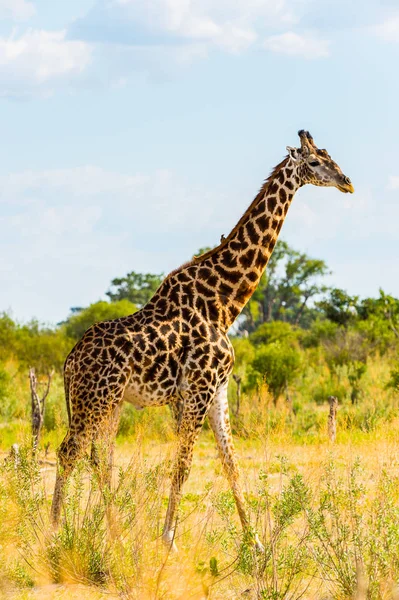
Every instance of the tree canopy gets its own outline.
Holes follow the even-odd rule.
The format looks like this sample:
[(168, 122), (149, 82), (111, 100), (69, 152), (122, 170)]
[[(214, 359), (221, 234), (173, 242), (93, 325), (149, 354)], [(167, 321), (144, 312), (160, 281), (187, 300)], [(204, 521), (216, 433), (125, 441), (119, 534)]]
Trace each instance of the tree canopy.
[(136, 312), (137, 308), (133, 303), (126, 299), (122, 299), (114, 302), (100, 301), (94, 303), (85, 308), (73, 313), (63, 324), (67, 336), (74, 340), (79, 340), (90, 326), (97, 322), (123, 317)]
[(151, 298), (161, 283), (164, 277), (163, 274), (139, 273), (131, 270), (125, 277), (116, 278), (111, 281), (111, 287), (106, 293), (112, 302), (124, 300), (128, 300), (139, 308), (143, 307)]
[(257, 289), (243, 312), (243, 317), (240, 322), (239, 329), (251, 332), (264, 323), (279, 320), (286, 321), (295, 325), (308, 326), (315, 314), (309, 307), (309, 301), (326, 292), (327, 288), (322, 279), (330, 272), (324, 260), (310, 258), (306, 253), (294, 250), (284, 241), (278, 241)]

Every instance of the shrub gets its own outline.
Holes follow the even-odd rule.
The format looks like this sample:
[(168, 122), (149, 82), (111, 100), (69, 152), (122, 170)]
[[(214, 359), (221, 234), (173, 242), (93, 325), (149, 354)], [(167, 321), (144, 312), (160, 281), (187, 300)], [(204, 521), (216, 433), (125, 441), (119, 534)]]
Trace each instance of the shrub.
[(390, 378), (386, 386), (388, 389), (391, 388), (399, 392), (399, 363), (391, 370), (390, 374)]
[(97, 322), (123, 317), (133, 313), (137, 310), (136, 306), (127, 299), (123, 299), (115, 302), (99, 301), (71, 315), (63, 325), (65, 329), (67, 336), (72, 338), (77, 341), (81, 338), (87, 329)]
[(277, 342), (266, 345), (260, 346), (257, 351), (254, 359), (251, 363), (248, 378), (247, 388), (250, 389), (258, 388), (265, 380), (276, 404), (284, 389), (285, 389), (292, 383), (301, 365), (301, 355), (297, 347), (287, 343)]
[(285, 342), (297, 340), (301, 332), (299, 330), (294, 328), (290, 323), (281, 321), (273, 321), (271, 322), (264, 323), (257, 328), (257, 329), (250, 337), (251, 342), (255, 345), (268, 344), (278, 341)]

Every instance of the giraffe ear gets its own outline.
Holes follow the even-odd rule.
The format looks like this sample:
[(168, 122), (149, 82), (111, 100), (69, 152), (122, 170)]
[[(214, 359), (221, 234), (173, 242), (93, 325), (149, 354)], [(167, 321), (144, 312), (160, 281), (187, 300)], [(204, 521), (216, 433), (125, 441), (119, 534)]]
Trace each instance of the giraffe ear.
[(290, 157), (294, 162), (298, 162), (300, 158), (299, 154), (300, 154), (299, 150), (298, 149), (293, 147), (287, 146), (286, 148)]

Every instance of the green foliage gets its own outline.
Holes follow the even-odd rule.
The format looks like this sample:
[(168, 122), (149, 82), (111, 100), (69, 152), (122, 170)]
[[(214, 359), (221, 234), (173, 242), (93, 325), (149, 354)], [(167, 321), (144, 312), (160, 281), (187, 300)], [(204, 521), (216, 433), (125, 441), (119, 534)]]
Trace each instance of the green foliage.
[(355, 322), (358, 315), (357, 310), (358, 300), (358, 296), (351, 296), (341, 289), (335, 288), (331, 290), (328, 298), (316, 304), (328, 320), (341, 326), (346, 327)]
[(62, 329), (55, 330), (41, 325), (35, 320), (23, 325), (16, 323), (7, 315), (3, 314), (0, 318), (0, 359), (5, 360), (12, 358), (18, 358), (20, 368), (25, 370), (33, 365), (40, 372), (47, 372), (54, 368), (60, 370), (73, 343)]
[(299, 252), (290, 247), (286, 242), (279, 240), (271, 256), (266, 270), (262, 277), (258, 287), (243, 313), (245, 318), (240, 325), (242, 329), (252, 332), (258, 325), (275, 320), (284, 320), (296, 325), (306, 326), (313, 320), (313, 312), (309, 307), (309, 302), (327, 289), (321, 282), (322, 278), (329, 273), (327, 266), (324, 261), (311, 258), (304, 253)]
[(248, 338), (243, 338), (235, 337), (231, 339), (234, 350), (235, 358), (235, 362), (234, 367), (236, 372), (241, 373), (239, 374), (244, 375), (246, 371), (249, 364), (253, 359), (255, 355), (255, 349), (253, 345)]
[(397, 407), (392, 404), (388, 405), (382, 400), (373, 402), (368, 400), (355, 409), (353, 406), (342, 406), (339, 412), (339, 426), (353, 432), (359, 431), (369, 433), (375, 431), (379, 428), (385, 427), (397, 417)]
[(66, 357), (73, 344), (71, 339), (61, 330), (54, 330), (42, 327), (34, 321), (19, 328), (16, 343), (16, 353), (19, 360), (26, 369), (30, 366), (34, 366), (38, 372), (47, 372), (54, 368), (61, 370)]
[[(10, 381), (10, 377), (8, 373), (4, 367), (0, 364), (0, 407), (4, 406), (4, 402), (7, 396)], [(1, 412), (1, 408), (0, 409)]]
[(361, 506), (364, 495), (364, 487), (358, 482), (359, 464), (355, 463), (350, 471), (349, 480), (347, 485), (337, 476), (334, 463), (331, 462), (326, 468), (324, 485), (320, 493), (317, 509), (309, 508), (306, 512), (311, 534), (314, 540), (315, 552), (319, 563), (324, 565), (336, 586), (334, 598), (339, 591), (346, 597), (352, 597), (356, 589), (356, 568), (357, 558), (363, 554), (364, 546), (365, 516)]
[(197, 257), (202, 255), (205, 254), (213, 249), (213, 248), (209, 246), (205, 246), (198, 249), (198, 250), (194, 255), (194, 257)]
[(358, 330), (349, 330), (346, 328), (339, 328), (334, 338), (324, 342), (326, 359), (333, 374), (339, 377), (339, 372), (341, 367), (346, 367), (348, 379), (351, 386), (351, 400), (353, 404), (358, 401), (361, 390), (360, 382), (367, 369), (368, 344), (363, 335)]
[(8, 314), (2, 313), (0, 317), (0, 360), (6, 359), (13, 355), (15, 351), (16, 334), (17, 326), (15, 322), (11, 318)]
[(301, 345), (306, 348), (310, 348), (320, 346), (324, 342), (334, 340), (339, 326), (335, 323), (326, 319), (317, 318), (311, 325), (309, 329), (301, 334)]
[(399, 362), (398, 364), (394, 366), (390, 373), (390, 378), (386, 386), (388, 389), (391, 388), (399, 392)]
[(248, 378), (248, 389), (253, 389), (259, 387), (265, 380), (275, 402), (276, 402), (284, 390), (291, 384), (298, 372), (301, 365), (301, 355), (299, 349), (293, 345), (286, 342), (274, 342), (267, 345), (262, 345), (258, 347), (254, 359), (251, 363)]
[(334, 396), (340, 399), (341, 403), (345, 400), (347, 395), (347, 390), (345, 386), (338, 381), (336, 377), (330, 377), (326, 380), (320, 381), (314, 390), (312, 396), (313, 400), (319, 405), (325, 405), (326, 401), (329, 396)]
[(386, 294), (381, 289), (379, 298), (366, 298), (358, 305), (358, 311), (360, 320), (357, 326), (366, 336), (370, 344), (370, 349), (384, 354), (391, 347), (399, 347), (399, 300)]
[(164, 277), (163, 274), (139, 273), (132, 271), (124, 277), (113, 279), (111, 283), (111, 289), (106, 293), (112, 302), (117, 302), (122, 300), (126, 300), (140, 308), (146, 304), (151, 298), (161, 283)]
[(90, 326), (97, 322), (114, 319), (126, 316), (133, 313), (137, 310), (135, 305), (126, 299), (115, 301), (116, 302), (99, 301), (90, 305), (76, 313), (71, 315), (63, 325), (63, 327), (68, 337), (74, 340), (79, 340)]
[(250, 335), (250, 341), (256, 346), (263, 344), (269, 344), (275, 342), (282, 342), (286, 343), (291, 342), (295, 342), (298, 338), (300, 334), (299, 330), (293, 327), (290, 323), (281, 321), (273, 321), (268, 323), (264, 323), (259, 326), (254, 333)]
[(211, 571), (212, 576), (216, 577), (219, 576), (219, 573), (217, 561), (216, 557), (211, 557), (209, 563), (210, 573)]

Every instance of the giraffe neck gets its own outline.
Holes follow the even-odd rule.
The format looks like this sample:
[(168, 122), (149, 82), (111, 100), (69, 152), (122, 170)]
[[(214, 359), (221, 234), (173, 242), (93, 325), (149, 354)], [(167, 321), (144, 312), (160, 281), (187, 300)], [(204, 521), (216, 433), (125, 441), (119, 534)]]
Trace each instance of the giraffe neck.
[[(216, 305), (218, 316), (218, 326), (225, 331), (231, 326), (254, 292), (265, 269), (276, 243), (294, 194), (301, 185), (298, 167), (288, 156), (274, 170), (248, 209), (226, 239), (215, 249), (195, 260), (204, 267), (199, 269), (198, 280), (203, 283), (203, 287), (209, 285), (214, 291), (214, 296), (209, 288), (201, 290), (201, 283), (197, 292), (206, 295), (208, 303), (212, 302)], [(212, 275), (206, 276), (206, 270), (212, 270)]]

